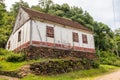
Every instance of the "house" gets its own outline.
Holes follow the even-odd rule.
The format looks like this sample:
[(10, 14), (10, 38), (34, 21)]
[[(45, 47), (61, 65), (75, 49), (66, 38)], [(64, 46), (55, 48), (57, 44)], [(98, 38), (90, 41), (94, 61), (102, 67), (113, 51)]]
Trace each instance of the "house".
[(27, 48), (31, 46), (33, 46), (37, 48), (42, 47), (40, 48), (45, 47), (51, 49), (56, 48), (54, 49), (64, 50), (68, 50), (77, 51), (95, 54), (94, 38), (93, 33), (91, 30), (78, 23), (71, 20), (70, 20), (56, 16), (51, 15), (44, 13), (32, 10), (27, 8), (21, 7), (19, 10), (18, 16), (17, 16), (13, 31), (7, 43), (6, 48), (6, 49), (14, 51), (20, 51)]

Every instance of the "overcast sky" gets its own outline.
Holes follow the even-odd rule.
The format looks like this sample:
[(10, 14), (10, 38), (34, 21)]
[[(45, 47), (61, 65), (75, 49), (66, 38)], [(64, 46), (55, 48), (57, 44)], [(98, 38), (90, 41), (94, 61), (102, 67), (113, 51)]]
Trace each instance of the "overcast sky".
[[(58, 0), (53, 0), (54, 3), (63, 4), (63, 3), (67, 3), (71, 6), (83, 7), (82, 8), (82, 9), (88, 11), (90, 14), (94, 19), (95, 20), (99, 22), (102, 22), (106, 24), (113, 30), (117, 28), (120, 28), (120, 10), (119, 3), (120, 5), (120, 0)], [(18, 0), (5, 0), (5, 3), (7, 7), (7, 10), (9, 10), (12, 4), (13, 4), (17, 1), (20, 1)], [(40, 0), (24, 0), (22, 1), (28, 2), (29, 5), (32, 6), (30, 5), (34, 5), (38, 4), (38, 1)], [(114, 16), (113, 9), (115, 12), (115, 24), (114, 21)], [(114, 1), (114, 10), (113, 7), (113, 1)]]

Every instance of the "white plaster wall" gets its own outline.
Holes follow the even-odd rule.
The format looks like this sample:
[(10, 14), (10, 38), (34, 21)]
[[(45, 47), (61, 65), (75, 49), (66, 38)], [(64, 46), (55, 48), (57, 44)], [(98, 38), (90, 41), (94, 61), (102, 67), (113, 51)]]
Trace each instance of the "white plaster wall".
[(57, 44), (61, 43), (60, 44), (68, 45), (72, 45), (73, 44), (72, 39), (72, 35), (71, 37), (72, 33), (71, 32), (72, 30), (59, 25), (55, 25), (54, 31), (56, 32), (54, 32), (55, 36), (55, 43), (59, 43)]
[[(61, 25), (53, 24), (52, 22), (52, 24), (47, 22), (43, 22), (37, 21), (32, 20), (32, 41), (37, 41), (48, 42), (61, 44), (73, 46), (77, 46), (81, 47), (94, 49), (95, 48), (94, 43), (94, 39), (93, 34), (91, 34), (77, 30), (73, 28), (74, 29), (66, 27), (65, 27)], [(10, 40), (11, 44), (10, 50), (14, 50), (15, 49), (21, 45), (22, 45), (27, 42), (30, 41), (30, 21), (27, 22), (18, 30), (13, 34), (12, 34), (7, 43), (7, 46), (5, 47), (8, 47), (8, 43)], [(52, 38), (46, 37), (46, 26), (49, 26), (54, 27), (54, 38)], [(79, 37), (79, 42), (73, 42), (73, 39), (72, 32), (74, 32), (78, 33)], [(82, 40), (82, 34), (86, 34), (87, 35), (88, 43), (89, 44), (84, 44)], [(22, 41), (18, 42), (18, 33), (21, 29), (21, 40)]]
[(61, 38), (62, 42), (61, 40), (62, 44), (67, 45), (71, 44), (71, 42), (70, 42), (72, 38), (70, 39), (69, 39), (71, 36), (71, 30), (67, 29), (68, 28), (61, 27), (61, 31), (62, 39)]
[(14, 33), (18, 28), (22, 27), (20, 26), (22, 25), (30, 18), (28, 14), (29, 13), (26, 13), (21, 7), (20, 9), (16, 19), (15, 25), (13, 31)]
[[(77, 46), (81, 47), (94, 49), (95, 48), (94, 45), (94, 39), (93, 34), (84, 32), (82, 31), (77, 30), (77, 29), (65, 27), (66, 26), (56, 24), (54, 23), (45, 22), (44, 20), (44, 22), (36, 21), (32, 21), (32, 29), (33, 27), (32, 32), (33, 30), (32, 39), (34, 41), (40, 41), (45, 42), (58, 43), (66, 45)], [(46, 37), (46, 26), (49, 26), (54, 27), (54, 38), (52, 38)], [(73, 39), (72, 32), (74, 32), (78, 33), (79, 37), (79, 42), (73, 42), (73, 41), (72, 37)], [(88, 43), (88, 44), (83, 43), (82, 37), (82, 33), (83, 34), (87, 35)], [(40, 37), (41, 34), (41, 39)]]
[[(11, 42), (10, 45), (11, 43), (10, 50), (14, 50), (15, 49), (21, 45), (22, 45), (27, 42), (30, 41), (30, 21), (27, 22), (18, 30), (14, 33), (12, 33), (7, 43), (6, 47), (8, 50), (8, 44), (9, 40)], [(21, 31), (21, 40), (22, 41), (18, 42), (18, 32)]]
[(46, 42), (46, 24), (45, 23), (33, 20), (32, 21), (32, 41), (39, 41)]
[(61, 44), (62, 43), (61, 40), (61, 33), (60, 35), (61, 31), (61, 27), (59, 26), (55, 26), (54, 29), (55, 34), (54, 35), (55, 39), (55, 43)]

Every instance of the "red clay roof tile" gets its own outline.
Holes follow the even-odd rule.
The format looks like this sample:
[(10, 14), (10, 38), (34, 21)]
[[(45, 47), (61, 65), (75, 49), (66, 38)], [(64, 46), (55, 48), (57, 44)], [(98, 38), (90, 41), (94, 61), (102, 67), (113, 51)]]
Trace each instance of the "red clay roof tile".
[(23, 10), (28, 13), (31, 18), (36, 18), (45, 20), (53, 22), (64, 25), (76, 28), (88, 31), (93, 32), (88, 28), (83, 26), (77, 22), (63, 18), (56, 16), (55, 16), (45, 13), (40, 12), (26, 8), (22, 7)]

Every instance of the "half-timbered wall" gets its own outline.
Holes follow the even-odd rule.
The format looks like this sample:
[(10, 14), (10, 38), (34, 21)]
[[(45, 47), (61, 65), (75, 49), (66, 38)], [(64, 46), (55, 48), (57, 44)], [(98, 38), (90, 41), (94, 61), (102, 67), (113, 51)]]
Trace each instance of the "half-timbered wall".
[[(44, 21), (40, 21), (32, 20), (32, 45), (37, 46), (53, 47), (58, 48), (70, 49), (75, 48), (77, 50), (81, 50), (79, 49), (83, 50), (84, 48), (89, 50), (90, 49), (94, 50), (95, 49), (94, 44), (94, 39), (93, 34), (86, 31), (83, 31), (75, 28), (71, 28), (71, 27), (58, 24), (52, 23), (53, 22)], [(54, 31), (53, 29), (54, 33), (54, 37), (48, 37), (47, 34), (48, 34), (47, 31), (47, 27), (53, 27)], [(74, 41), (73, 38), (73, 33), (76, 33), (78, 38), (78, 41)], [(84, 41), (87, 40), (86, 42)]]
[(50, 47), (54, 48), (67, 49), (72, 49), (80, 51), (91, 51), (92, 53), (95, 52), (94, 39), (93, 34), (92, 32), (83, 30), (68, 26), (59, 24), (57, 23), (52, 22), (45, 20), (39, 19), (37, 20), (33, 18), (30, 18), (29, 14), (21, 8), (19, 11), (14, 28), (12, 33), (7, 43), (6, 48), (10, 50), (19, 51), (21, 49), (25, 48), (30, 45), (37, 46)]
[[(7, 44), (6, 48), (12, 50), (14, 50), (18, 48), (22, 45), (28, 42), (29, 40), (30, 42), (30, 21), (26, 22), (20, 29), (19, 27), (19, 31), (18, 29), (15, 33), (12, 33), (7, 43)], [(11, 46), (8, 45), (9, 43), (10, 45)]]

